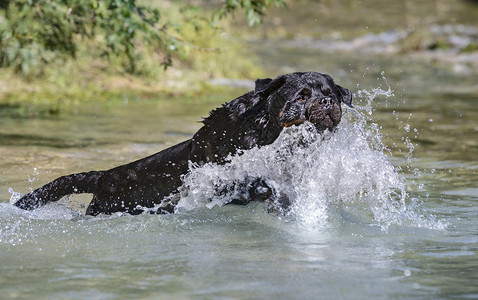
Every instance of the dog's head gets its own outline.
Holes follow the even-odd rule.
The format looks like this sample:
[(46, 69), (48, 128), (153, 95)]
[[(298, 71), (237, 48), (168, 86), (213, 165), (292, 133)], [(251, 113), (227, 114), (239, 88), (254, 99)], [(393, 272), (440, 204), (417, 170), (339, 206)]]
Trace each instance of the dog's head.
[(280, 76), (274, 79), (257, 79), (254, 91), (249, 92), (210, 112), (210, 116), (204, 119), (204, 126), (194, 135), (191, 156), (192, 161), (205, 162), (213, 161), (222, 162), (230, 154), (236, 154), (238, 149), (245, 150), (270, 144), (275, 141), (285, 127), (311, 122), (319, 132), (333, 129), (339, 124), (342, 114), (341, 102), (351, 107), (352, 97), (351, 91), (334, 83), (333, 79), (328, 75), (312, 72), (306, 73), (293, 73)]
[(293, 73), (280, 76), (274, 79), (256, 79), (255, 94), (263, 98), (267, 98), (269, 114), (269, 122), (273, 122), (282, 127), (288, 127), (294, 125), (300, 125), (307, 121), (313, 123), (317, 130), (321, 132), (327, 129), (331, 130), (337, 126), (341, 119), (342, 113), (341, 102), (352, 107), (352, 93), (347, 89), (335, 84), (332, 78), (325, 74), (310, 72), (305, 73)]

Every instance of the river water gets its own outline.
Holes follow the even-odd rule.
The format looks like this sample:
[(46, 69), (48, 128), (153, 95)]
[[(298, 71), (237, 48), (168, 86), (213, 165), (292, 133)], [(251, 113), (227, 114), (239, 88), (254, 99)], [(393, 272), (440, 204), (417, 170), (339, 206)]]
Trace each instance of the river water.
[[(179, 213), (170, 215), (118, 215), (92, 218), (83, 216), (89, 196), (75, 196), (32, 212), (21, 211), (9, 204), (13, 192), (26, 192), (59, 176), (79, 171), (110, 168), (148, 155), (188, 138), (200, 127), (199, 121), (211, 109), (243, 93), (240, 88), (206, 98), (160, 99), (154, 101), (118, 100), (103, 104), (90, 104), (60, 116), (33, 118), (0, 117), (0, 298), (89, 299), (152, 298), (236, 298), (323, 299), (416, 298), (421, 299), (478, 298), (478, 76), (463, 63), (440, 63), (406, 55), (384, 56), (346, 51), (326, 51), (320, 43), (296, 41), (254, 45), (264, 67), (272, 76), (290, 71), (309, 70), (330, 73), (338, 83), (354, 91), (354, 109), (347, 109), (336, 133), (318, 136), (306, 126), (288, 129), (273, 145), (249, 151), (226, 166), (207, 165), (194, 170), (184, 181), (189, 193), (182, 195)], [(214, 190), (251, 175), (260, 175), (296, 201), (286, 216), (270, 215), (261, 204), (242, 206), (223, 205), (229, 198), (214, 195)]]

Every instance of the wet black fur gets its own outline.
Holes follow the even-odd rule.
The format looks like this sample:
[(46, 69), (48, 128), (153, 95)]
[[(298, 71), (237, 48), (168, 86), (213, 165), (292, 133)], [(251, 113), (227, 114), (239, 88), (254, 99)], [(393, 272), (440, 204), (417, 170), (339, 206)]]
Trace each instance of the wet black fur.
[[(125, 212), (135, 214), (143, 212), (145, 208), (156, 207), (156, 213), (172, 213), (177, 202), (178, 189), (182, 184), (182, 176), (189, 172), (189, 163), (200, 165), (207, 163), (227, 164), (226, 157), (251, 148), (270, 144), (275, 141), (284, 127), (290, 123), (296, 125), (308, 120), (314, 122), (319, 131), (336, 126), (341, 114), (340, 102), (351, 105), (352, 97), (350, 91), (335, 84), (330, 76), (323, 74), (311, 72), (286, 74), (273, 79), (257, 79), (255, 89), (211, 112), (209, 117), (203, 120), (204, 125), (188, 140), (145, 158), (109, 170), (84, 172), (61, 177), (23, 196), (15, 205), (23, 209), (32, 210), (50, 202), (59, 200), (63, 196), (75, 193), (93, 193), (93, 198), (86, 212), (89, 216), (105, 213)], [(242, 199), (232, 202), (241, 204), (251, 200), (263, 201), (267, 198), (273, 197), (274, 193), (259, 179), (251, 185), (250, 199)], [(334, 122), (317, 121), (322, 114), (335, 114)], [(264, 192), (257, 194), (258, 189)]]

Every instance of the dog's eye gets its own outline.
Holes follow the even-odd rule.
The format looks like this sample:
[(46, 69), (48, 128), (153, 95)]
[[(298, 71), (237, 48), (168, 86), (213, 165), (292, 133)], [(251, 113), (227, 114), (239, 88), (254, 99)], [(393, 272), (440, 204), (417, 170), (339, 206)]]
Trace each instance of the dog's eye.
[(301, 96), (307, 98), (311, 96), (311, 90), (310, 90), (306, 88), (304, 88), (300, 93)]
[(330, 88), (324, 88), (322, 91), (322, 92), (324, 96), (328, 96), (332, 93), (331, 92)]

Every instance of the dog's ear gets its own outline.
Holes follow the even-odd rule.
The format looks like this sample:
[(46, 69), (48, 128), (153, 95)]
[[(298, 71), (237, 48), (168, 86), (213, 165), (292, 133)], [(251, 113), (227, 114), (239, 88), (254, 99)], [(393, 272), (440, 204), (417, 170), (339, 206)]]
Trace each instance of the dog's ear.
[(255, 82), (255, 93), (258, 93), (264, 90), (268, 84), (270, 84), (273, 80), (270, 78), (267, 78), (263, 79), (257, 79)]
[(278, 78), (272, 79), (268, 78), (264, 79), (257, 79), (255, 82), (255, 94), (257, 95), (264, 96), (268, 96), (273, 92), (280, 88), (285, 82), (286, 79), (285, 76), (279, 76)]
[(339, 92), (343, 102), (344, 103), (348, 106), (350, 107), (354, 107), (352, 105), (352, 95), (351, 91), (346, 88), (341, 87), (340, 85), (336, 85), (337, 88)]

